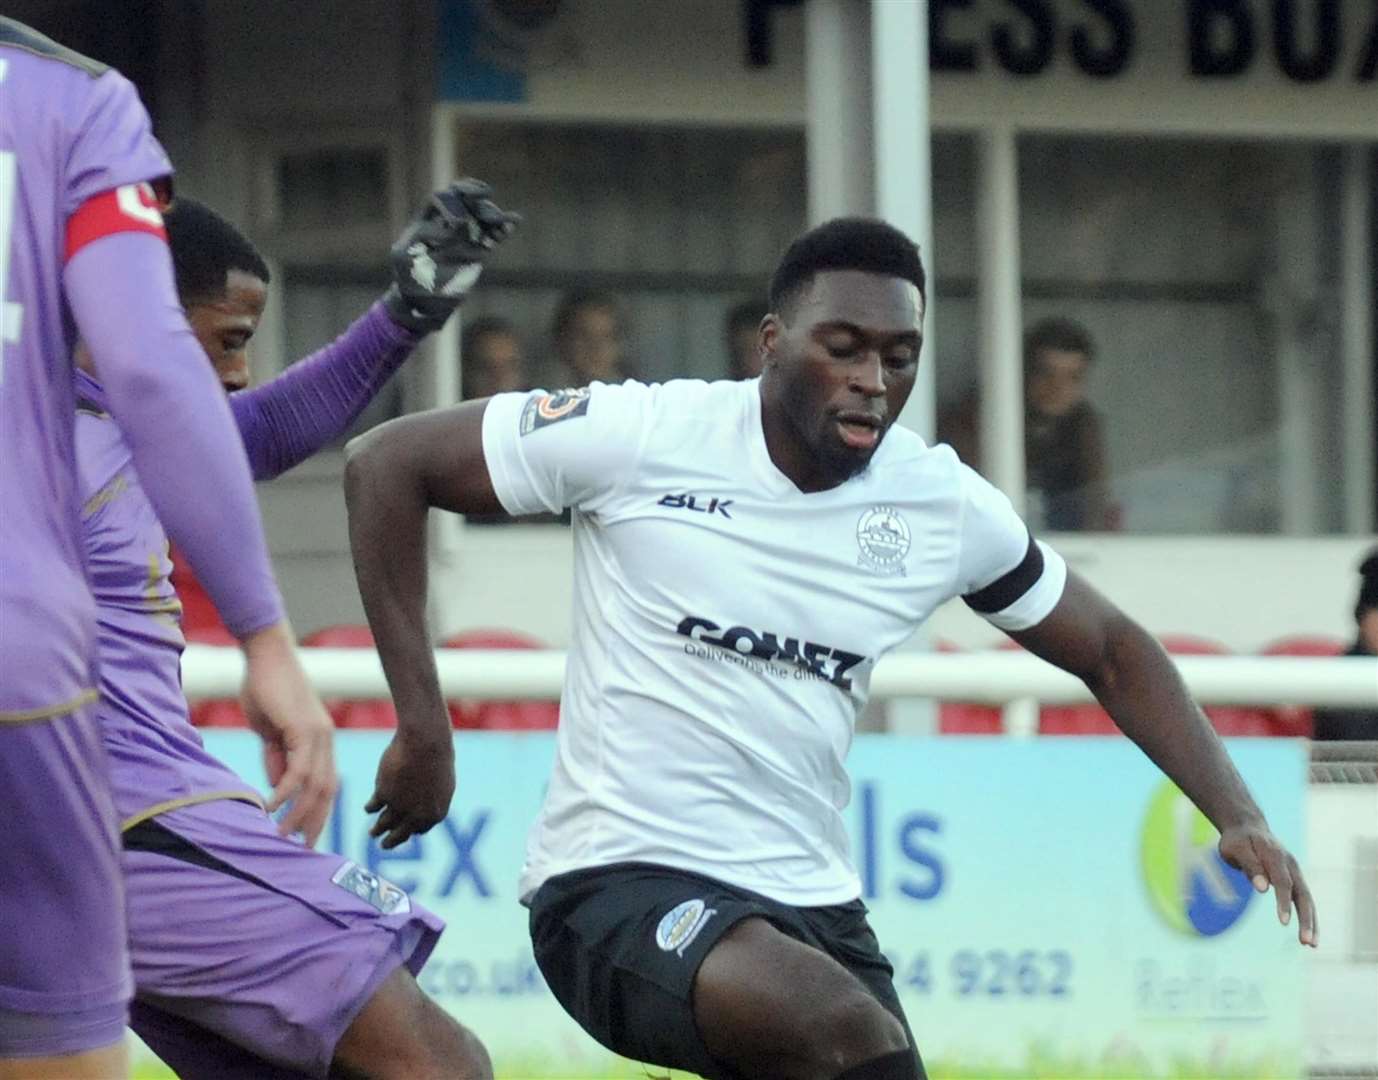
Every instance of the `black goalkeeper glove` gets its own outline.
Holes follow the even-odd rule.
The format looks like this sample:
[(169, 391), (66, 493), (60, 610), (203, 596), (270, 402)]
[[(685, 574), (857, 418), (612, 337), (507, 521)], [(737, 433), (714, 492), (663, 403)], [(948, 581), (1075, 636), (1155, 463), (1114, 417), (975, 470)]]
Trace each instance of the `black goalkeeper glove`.
[(479, 279), (484, 258), (515, 229), (521, 215), (502, 210), (491, 201), (489, 184), (466, 177), (435, 193), (394, 244), (389, 255), (395, 279), (382, 298), (390, 317), (402, 327), (423, 334), (440, 329)]

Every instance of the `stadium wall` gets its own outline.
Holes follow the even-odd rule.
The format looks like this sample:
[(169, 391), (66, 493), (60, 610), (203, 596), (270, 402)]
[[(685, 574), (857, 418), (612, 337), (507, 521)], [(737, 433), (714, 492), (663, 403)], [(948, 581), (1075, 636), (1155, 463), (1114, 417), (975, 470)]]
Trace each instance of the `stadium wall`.
[[(1050, 538), (1073, 567), (1156, 634), (1192, 634), (1210, 638), (1237, 652), (1252, 652), (1283, 636), (1309, 634), (1352, 639), (1357, 562), (1371, 540), (1361, 538), (1299, 539), (1216, 537), (1195, 539), (1106, 537), (1065, 534)], [(531, 634), (554, 647), (569, 645), (571, 560), (569, 531), (556, 526), (523, 527), (468, 527), (439, 552), (433, 573), (431, 611), (439, 636), (475, 627), (507, 627)], [(1005, 637), (958, 602), (942, 607), (927, 626), (932, 636), (966, 648), (994, 647)]]

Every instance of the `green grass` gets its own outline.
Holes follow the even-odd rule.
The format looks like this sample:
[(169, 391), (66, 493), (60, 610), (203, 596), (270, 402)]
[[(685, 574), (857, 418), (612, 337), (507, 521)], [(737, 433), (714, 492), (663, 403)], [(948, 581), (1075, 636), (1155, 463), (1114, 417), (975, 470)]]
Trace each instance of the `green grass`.
[[(931, 1080), (1285, 1080), (1293, 1080), (1305, 1074), (1300, 1068), (1271, 1058), (1216, 1063), (1184, 1058), (1175, 1059), (1167, 1069), (1154, 1069), (1146, 1056), (1131, 1050), (1095, 1058), (1058, 1056), (1045, 1047), (1032, 1046), (1023, 1066), (1013, 1068), (994, 1064), (938, 1061), (925, 1063)], [(603, 1070), (564, 1072), (551, 1067), (549, 1055), (500, 1058), (495, 1064), (497, 1080), (690, 1080), (691, 1074), (625, 1061)], [(174, 1073), (143, 1050), (136, 1054), (132, 1080), (177, 1080)]]

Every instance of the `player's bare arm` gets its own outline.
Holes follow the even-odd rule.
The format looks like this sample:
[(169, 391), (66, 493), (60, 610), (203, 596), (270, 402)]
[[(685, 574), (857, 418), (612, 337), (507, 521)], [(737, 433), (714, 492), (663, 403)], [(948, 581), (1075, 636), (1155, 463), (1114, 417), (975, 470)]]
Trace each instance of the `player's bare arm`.
[(492, 513), (501, 511), (482, 453), (482, 421), (487, 399), (393, 420), (352, 441), (347, 448), (345, 483), (351, 548), (360, 592), (398, 714), (398, 729), (380, 764), (375, 792), (365, 810), (381, 813), (371, 832), (389, 849), (438, 823), (447, 812), (455, 784), (450, 720), (439, 685), (425, 618), (427, 587), (426, 522), (430, 506), (458, 513)]
[[(446, 815), (456, 784), (448, 713), (439, 686), (425, 623), (427, 510), (431, 505), (457, 512), (495, 512), (501, 510), (483, 459), (481, 430), (484, 400), (394, 421), (352, 442), (348, 448), (345, 481), (352, 551), (361, 594), (398, 713), (398, 730), (379, 765), (375, 792), (364, 809), (380, 814), (371, 831), (388, 849), (435, 825)], [(431, 200), (427, 214), (392, 249), (398, 279), (385, 300), (394, 318), (434, 329), (433, 320), (443, 322), (479, 276), (486, 255), (511, 233), (520, 218), (492, 204), (486, 183), (463, 180)]]
[(1294, 903), (1299, 917), (1299, 941), (1314, 947), (1318, 941), (1315, 904), (1295, 858), (1285, 849), (1271, 831), (1209, 721), (1193, 701), (1171, 660), (1156, 639), (1078, 576), (1069, 572), (1065, 593), (1050, 615), (1036, 626), (1009, 635), (1035, 654), (1082, 679), (1116, 723), (1205, 814), (1221, 833), (1220, 852), (1226, 861), (1248, 875), (1258, 892), (1274, 887), (1280, 922), (1288, 924)]

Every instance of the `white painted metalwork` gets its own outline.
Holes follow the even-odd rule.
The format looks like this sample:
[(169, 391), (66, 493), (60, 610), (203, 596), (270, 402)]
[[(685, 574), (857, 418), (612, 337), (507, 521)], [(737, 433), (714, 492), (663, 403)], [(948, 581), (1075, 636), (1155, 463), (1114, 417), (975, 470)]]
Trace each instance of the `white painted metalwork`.
[[(1354, 658), (1176, 656), (1174, 660), (1191, 691), (1201, 703), (1250, 705), (1285, 704), (1378, 707), (1378, 659)], [(1028, 654), (999, 652), (936, 655), (923, 653), (892, 655), (878, 664), (871, 683), (873, 696), (888, 698), (914, 696), (997, 704), (1027, 698), (1051, 704), (1091, 701), (1091, 695), (1078, 679)], [(557, 650), (439, 650), (435, 654), (443, 692), (451, 699), (557, 699), (563, 682), (565, 653)], [(361, 699), (384, 699), (388, 692), (377, 653), (360, 649), (312, 648), (300, 651), (308, 675), (322, 696)], [(183, 659), (183, 682), (188, 698), (199, 699), (236, 695), (244, 668), (238, 649), (190, 645)]]
[(981, 464), (983, 475), (1010, 498), (1018, 513), (1025, 512), (1024, 387), (1022, 360), (1022, 321), (1017, 143), (1013, 129), (997, 127), (979, 134), (977, 222), (978, 244), (978, 310), (981, 378), (980, 417)]

